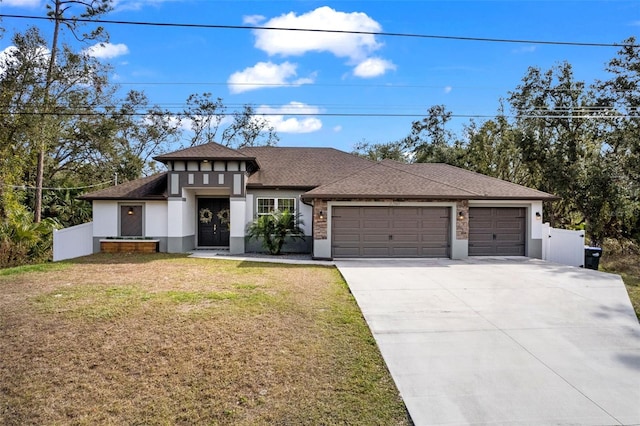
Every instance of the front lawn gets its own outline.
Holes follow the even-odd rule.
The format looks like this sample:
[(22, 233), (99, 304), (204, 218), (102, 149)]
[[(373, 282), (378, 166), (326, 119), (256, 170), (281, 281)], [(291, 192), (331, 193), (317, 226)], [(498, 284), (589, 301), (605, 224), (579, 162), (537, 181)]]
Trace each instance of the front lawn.
[(338, 272), (332, 267), (283, 265), (189, 258), (161, 254), (132, 256), (102, 254), (69, 262), (0, 271), (0, 418), (3, 424), (207, 424), (372, 424), (386, 425), (409, 424), (406, 411), (358, 307)]

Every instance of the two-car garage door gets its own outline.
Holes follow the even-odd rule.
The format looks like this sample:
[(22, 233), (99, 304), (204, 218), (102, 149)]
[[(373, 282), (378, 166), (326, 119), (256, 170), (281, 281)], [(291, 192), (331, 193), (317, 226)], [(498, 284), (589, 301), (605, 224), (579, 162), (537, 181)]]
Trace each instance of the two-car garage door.
[[(451, 207), (422, 207), (336, 206), (332, 208), (331, 229), (332, 257), (425, 257), (443, 258), (451, 256)], [(505, 208), (473, 207), (469, 209), (469, 256), (525, 256), (526, 208)]]
[(450, 257), (450, 207), (421, 207), (335, 206), (332, 212), (332, 257)]

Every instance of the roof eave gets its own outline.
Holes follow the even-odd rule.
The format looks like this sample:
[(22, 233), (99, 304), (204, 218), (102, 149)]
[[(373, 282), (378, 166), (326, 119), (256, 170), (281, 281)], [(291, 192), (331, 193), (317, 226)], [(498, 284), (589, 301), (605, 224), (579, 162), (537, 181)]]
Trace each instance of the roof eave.
[(516, 201), (520, 200), (525, 201), (557, 201), (562, 198), (550, 195), (537, 197), (531, 196), (492, 196), (488, 195), (484, 196), (447, 195), (434, 195), (424, 194), (418, 195), (414, 194), (410, 195), (386, 194), (311, 194), (307, 193), (302, 195), (302, 199), (372, 199), (370, 198), (379, 199), (430, 199), (463, 200), (493, 200)]

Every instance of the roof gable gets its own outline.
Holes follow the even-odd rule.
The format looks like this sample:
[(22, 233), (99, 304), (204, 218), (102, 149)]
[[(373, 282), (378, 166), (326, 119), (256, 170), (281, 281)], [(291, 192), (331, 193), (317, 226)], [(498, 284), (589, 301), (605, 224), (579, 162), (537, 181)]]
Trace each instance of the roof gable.
[(162, 162), (181, 160), (254, 160), (254, 158), (247, 156), (236, 150), (214, 142), (199, 145), (164, 154), (154, 157), (154, 160)]

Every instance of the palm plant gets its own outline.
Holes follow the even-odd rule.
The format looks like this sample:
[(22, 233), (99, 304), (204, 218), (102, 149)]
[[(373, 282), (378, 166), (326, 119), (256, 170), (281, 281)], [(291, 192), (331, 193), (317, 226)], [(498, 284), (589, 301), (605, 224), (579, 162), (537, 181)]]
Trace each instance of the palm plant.
[(254, 238), (261, 241), (263, 248), (273, 255), (279, 255), (287, 237), (294, 239), (299, 238), (303, 238), (304, 232), (300, 226), (304, 223), (294, 214), (287, 210), (282, 211), (275, 210), (270, 213), (265, 215), (261, 215), (250, 224), (247, 229), (247, 234), (250, 239)]

